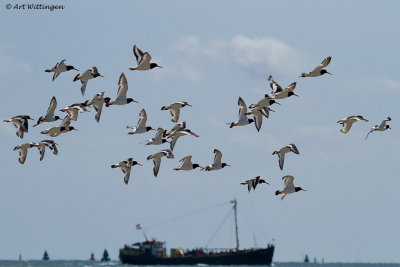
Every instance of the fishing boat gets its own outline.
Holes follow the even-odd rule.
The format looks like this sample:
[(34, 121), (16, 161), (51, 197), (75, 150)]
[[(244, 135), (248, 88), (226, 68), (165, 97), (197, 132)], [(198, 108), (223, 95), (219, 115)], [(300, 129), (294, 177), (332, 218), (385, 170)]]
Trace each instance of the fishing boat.
[[(168, 256), (166, 252), (165, 242), (161, 242), (154, 239), (149, 241), (145, 235), (146, 242), (138, 242), (131, 245), (126, 245), (120, 249), (119, 254), (120, 261), (124, 264), (145, 265), (192, 265), (196, 264), (219, 265), (271, 265), (274, 251), (274, 245), (270, 244), (265, 248), (240, 249), (239, 246), (237, 217), (237, 202), (236, 200), (230, 201), (233, 205), (235, 225), (236, 243), (236, 248), (232, 249), (203, 249), (187, 250), (172, 248)], [(136, 225), (137, 229), (140, 228), (140, 225)]]

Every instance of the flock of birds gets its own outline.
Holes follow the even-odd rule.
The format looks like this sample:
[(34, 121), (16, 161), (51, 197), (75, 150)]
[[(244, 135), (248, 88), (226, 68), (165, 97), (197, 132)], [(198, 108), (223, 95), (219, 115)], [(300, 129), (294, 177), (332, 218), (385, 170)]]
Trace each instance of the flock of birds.
[[(78, 130), (69, 124), (73, 121), (77, 121), (79, 113), (88, 112), (88, 108), (92, 107), (96, 110), (95, 119), (99, 123), (104, 104), (107, 108), (112, 105), (125, 105), (137, 101), (132, 98), (127, 98), (128, 84), (125, 74), (123, 72), (119, 78), (117, 95), (115, 99), (104, 97), (104, 92), (97, 93), (92, 100), (86, 100), (85, 102), (72, 104), (59, 111), (67, 113), (64, 118), (54, 114), (58, 104), (56, 99), (53, 95), (45, 115), (39, 118), (33, 128), (43, 123), (61, 120), (60, 125), (44, 130), (40, 133), (52, 137), (69, 132)], [(172, 117), (171, 121), (177, 124), (170, 130), (166, 130), (160, 127), (156, 130), (150, 126), (146, 125), (147, 121), (147, 114), (144, 108), (140, 111), (137, 126), (127, 126), (129, 135), (140, 134), (152, 131), (156, 131), (155, 136), (147, 141), (145, 145), (161, 145), (169, 142), (169, 147), (147, 157), (147, 160), (153, 160), (153, 174), (157, 178), (163, 157), (174, 158), (173, 150), (179, 137), (187, 136), (200, 137), (187, 128), (185, 121), (178, 123), (181, 109), (187, 106), (193, 107), (185, 101), (179, 101), (167, 106), (163, 106), (160, 110), (169, 110)], [(275, 112), (269, 107), (274, 104), (281, 105), (275, 100), (281, 100), (293, 96), (298, 96), (294, 91), (297, 82), (294, 82), (284, 89), (270, 75), (268, 79), (271, 90), (271, 94), (265, 94), (262, 99), (248, 107), (242, 98), (238, 97), (238, 104), (239, 108), (238, 121), (228, 123), (229, 127), (244, 126), (254, 123), (257, 131), (261, 129), (263, 117), (269, 118), (270, 112)], [(214, 159), (212, 164), (203, 167), (197, 163), (193, 163), (191, 154), (180, 159), (182, 165), (172, 170), (179, 170), (190, 171), (198, 168), (205, 171), (219, 170), (230, 165), (222, 161), (222, 152), (214, 148)], [(29, 148), (37, 147), (40, 154), (40, 162), (44, 157), (46, 148), (50, 149), (54, 155), (58, 155), (57, 143), (53, 140), (46, 139), (39, 142), (24, 143), (13, 148), (19, 151), (18, 161), (22, 164), (25, 162)], [(129, 69), (133, 70), (146, 71), (156, 68), (163, 68), (156, 63), (151, 62), (151, 55), (147, 52), (143, 52), (134, 44), (133, 51), (138, 65)], [(3, 121), (12, 123), (17, 130), (16, 134), (21, 140), (28, 131), (28, 120), (35, 120), (27, 115), (19, 115)], [(81, 81), (81, 92), (84, 97), (88, 81), (98, 77), (103, 77), (95, 66), (80, 74), (77, 74), (72, 81)], [(111, 168), (120, 168), (124, 175), (124, 183), (128, 184), (132, 167), (136, 165), (143, 166), (132, 158), (129, 158), (116, 164), (111, 165)], [(284, 189), (275, 191), (275, 195), (283, 194), (282, 199), (288, 194), (307, 190), (294, 186), (294, 177), (286, 174), (282, 179), (284, 183)], [(278, 155), (279, 168), (283, 171), (285, 155), (291, 152), (299, 155), (299, 151), (295, 144), (289, 144), (271, 154)], [(325, 69), (331, 61), (331, 57), (327, 57), (323, 62), (308, 73), (302, 73), (300, 77), (316, 77), (326, 74), (332, 74)], [(80, 71), (73, 66), (65, 65), (65, 60), (61, 60), (53, 68), (45, 70), (45, 72), (53, 73), (53, 82), (61, 73), (73, 70)], [(342, 126), (339, 132), (348, 133), (354, 123), (361, 120), (368, 122), (362, 115), (348, 117), (338, 121)], [(259, 176), (240, 183), (248, 186), (248, 191), (255, 190), (258, 184), (270, 184)], [(374, 131), (384, 131), (391, 128), (385, 123), (392, 119), (388, 116), (382, 123), (371, 128), (366, 137)]]

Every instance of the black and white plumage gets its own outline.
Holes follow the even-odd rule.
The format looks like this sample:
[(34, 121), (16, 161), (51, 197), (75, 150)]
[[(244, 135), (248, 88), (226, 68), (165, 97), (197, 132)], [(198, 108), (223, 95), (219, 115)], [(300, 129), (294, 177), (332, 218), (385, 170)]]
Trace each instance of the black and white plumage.
[(170, 120), (173, 122), (178, 122), (180, 114), (180, 109), (186, 106), (188, 106), (193, 107), (185, 101), (181, 101), (172, 104), (168, 106), (164, 106), (160, 109), (163, 110), (170, 110), (170, 113), (173, 118)]
[(146, 144), (147, 145), (160, 145), (164, 143), (169, 142), (167, 139), (163, 138), (163, 135), (165, 131), (162, 127), (158, 128), (154, 138), (149, 139)]
[(275, 81), (271, 75), (270, 75), (268, 79), (269, 83), (270, 81), (271, 93), (271, 98), (276, 99), (283, 99), (289, 97), (293, 95), (298, 96), (298, 95), (293, 92), (296, 86), (296, 82), (294, 82), (284, 89)]
[(275, 93), (283, 90), (283, 89), (273, 78), (271, 74), (268, 79), (271, 90), (271, 94), (275, 94)]
[[(246, 115), (253, 115), (253, 120), (256, 128), (258, 132), (260, 131), (262, 124), (263, 116), (267, 117), (268, 119), (269, 115), (268, 116), (265, 114), (263, 109), (252, 109), (251, 111), (246, 113)], [(268, 108), (269, 111), (273, 111), (274, 112), (272, 109)]]
[(205, 167), (204, 170), (207, 171), (218, 170), (223, 168), (227, 166), (232, 166), (226, 163), (223, 163), (221, 162), (222, 158), (222, 152), (217, 149), (214, 149), (214, 155), (215, 153), (213, 164), (211, 164)]
[(36, 124), (32, 126), (34, 127), (44, 122), (51, 122), (62, 119), (58, 116), (54, 116), (54, 112), (57, 106), (57, 101), (55, 97), (56, 96), (53, 96), (50, 102), (50, 104), (47, 110), (47, 112), (45, 116), (41, 116), (38, 120)]
[(262, 114), (266, 117), (268, 118), (270, 109), (269, 106), (273, 104), (275, 104), (282, 105), (273, 99), (267, 94), (265, 94), (264, 98), (259, 101), (255, 104), (251, 104), (248, 108), (262, 110)]
[(230, 128), (237, 126), (243, 126), (248, 125), (254, 122), (254, 119), (248, 119), (247, 114), (247, 107), (244, 101), (240, 96), (238, 99), (239, 112), (238, 113), (238, 121), (233, 122), (229, 123), (228, 124)]
[(157, 177), (159, 170), (161, 162), (161, 158), (164, 157), (170, 158), (174, 158), (174, 156), (171, 150), (167, 149), (156, 153), (147, 157), (147, 160), (153, 159), (154, 166), (153, 169), (153, 173), (155, 177)]
[(64, 118), (59, 126), (60, 127), (65, 127), (65, 128), (69, 127), (71, 122), (71, 118), (69, 114), (67, 114)]
[(81, 89), (82, 96), (84, 96), (88, 80), (98, 77), (100, 77), (99, 76), (104, 78), (98, 71), (97, 67), (93, 66), (92, 68), (88, 69), (84, 72), (81, 74), (77, 74), (74, 78), (73, 80), (74, 82), (80, 80), (82, 84)]
[(66, 60), (64, 59), (57, 63), (56, 64), (53, 68), (49, 69), (46, 69), (45, 72), (54, 72), (54, 74), (52, 80), (53, 81), (63, 72), (69, 71), (72, 70), (80, 71), (73, 66), (71, 65), (65, 65), (64, 61), (65, 62)]
[(63, 133), (65, 133), (73, 130), (78, 131), (77, 129), (72, 126), (57, 126), (45, 130), (41, 132), (41, 134), (45, 134), (52, 137), (56, 137)]
[(163, 134), (163, 137), (167, 137), (172, 133), (179, 130), (183, 130), (186, 129), (186, 121), (182, 121), (184, 122), (178, 123), (175, 125), (174, 126), (171, 130), (165, 130)]
[(269, 183), (265, 181), (266, 180), (260, 178), (260, 176), (256, 176), (255, 178), (247, 180), (246, 181), (241, 183), (243, 185), (247, 185), (248, 187), (248, 192), (252, 191), (251, 190), (251, 189), (255, 190), (258, 184), (265, 183), (265, 184), (269, 184)]
[(392, 118), (388, 117), (387, 118), (383, 120), (379, 126), (377, 125), (376, 125), (372, 128), (371, 129), (368, 133), (366, 137), (366, 139), (368, 138), (369, 134), (375, 131), (384, 131), (388, 129), (393, 129), (388, 125), (386, 125), (386, 122), (391, 121), (391, 119)]
[(147, 132), (151, 130), (155, 130), (152, 127), (148, 126), (146, 126), (147, 118), (147, 114), (145, 110), (146, 109), (142, 109), (139, 114), (140, 118), (139, 119), (136, 127), (126, 126), (128, 128), (133, 129), (132, 131), (127, 134), (131, 134), (130, 135), (143, 133)]
[(34, 146), (34, 143), (30, 142), (32, 143), (26, 143), (16, 146), (15, 146), (13, 150), (19, 150), (19, 156), (18, 160), (20, 164), (24, 164), (25, 161), (27, 156), (28, 150), (30, 148)]
[(54, 155), (58, 155), (57, 143), (56, 143), (52, 140), (43, 140), (37, 143), (32, 143), (33, 145), (34, 146), (38, 148), (40, 155), (40, 161), (42, 161), (44, 157), (45, 153), (46, 146), (47, 147), (51, 150), (52, 150)]
[(28, 120), (34, 120), (34, 119), (27, 115), (19, 115), (12, 117), (13, 118), (7, 120), (3, 120), (3, 122), (12, 122), (15, 128), (17, 129), (16, 134), (18, 137), (22, 139), (24, 137), (24, 133), (28, 133), (28, 128), (29, 128), (28, 124)]
[(96, 94), (91, 101), (89, 101), (86, 103), (90, 106), (93, 106), (96, 112), (95, 119), (98, 123), (99, 122), (101, 115), (104, 102), (104, 92), (103, 92)]
[(323, 75), (327, 73), (328, 74), (332, 75), (332, 74), (324, 69), (331, 61), (331, 56), (330, 56), (326, 58), (321, 62), (321, 64), (316, 67), (310, 72), (306, 73), (302, 73), (300, 77), (315, 77)]
[(141, 166), (143, 165), (138, 162), (133, 160), (133, 158), (128, 158), (127, 160), (119, 162), (120, 163), (111, 165), (111, 168), (115, 168), (119, 167), (125, 175), (124, 176), (124, 183), (127, 184), (128, 184), (130, 177), (131, 167), (135, 165), (139, 165)]
[(277, 151), (275, 151), (271, 154), (273, 155), (277, 154), (279, 158), (279, 166), (281, 170), (283, 170), (284, 160), (286, 152), (287, 153), (292, 152), (296, 154), (299, 154), (299, 152), (295, 144), (289, 144)]
[(156, 67), (160, 68), (164, 68), (155, 63), (151, 63), (151, 57), (149, 53), (148, 52), (144, 52), (144, 54), (135, 44), (133, 47), (133, 52), (135, 56), (137, 62), (137, 66), (129, 69), (132, 70), (138, 70), (143, 71), (152, 69)]
[(59, 111), (63, 112), (67, 112), (68, 115), (70, 120), (76, 121), (78, 118), (79, 111), (81, 113), (85, 112), (89, 112), (86, 107), (88, 107), (88, 106), (87, 102), (83, 103), (79, 103), (73, 104), (64, 108)]
[(291, 84), (286, 88), (282, 90), (280, 90), (278, 89), (272, 96), (271, 94), (271, 98), (276, 99), (284, 99), (288, 97), (293, 96), (293, 95), (299, 97), (298, 95), (293, 92), (296, 86), (296, 82), (294, 82)]
[(190, 155), (188, 156), (186, 156), (179, 161), (182, 162), (182, 165), (179, 167), (172, 169), (175, 170), (183, 170), (188, 171), (192, 170), (196, 168), (204, 169), (205, 168), (196, 163), (194, 165), (191, 160), (192, 158), (192, 156)]
[(350, 116), (341, 120), (340, 120), (336, 123), (340, 123), (342, 125), (342, 129), (340, 129), (340, 132), (345, 133), (349, 132), (353, 124), (354, 123), (361, 120), (368, 122), (368, 120), (363, 117), (364, 116), (358, 115), (356, 116)]
[(282, 200), (284, 199), (286, 195), (300, 191), (308, 191), (299, 187), (295, 187), (293, 181), (294, 183), (294, 177), (290, 175), (287, 175), (283, 177), (282, 180), (284, 180), (284, 189), (282, 190), (277, 190), (275, 193), (275, 195), (284, 194), (281, 199)]
[(111, 105), (123, 105), (128, 104), (132, 102), (138, 103), (140, 103), (132, 98), (127, 98), (128, 84), (126, 77), (124, 73), (121, 73), (118, 84), (118, 87), (117, 96), (115, 100), (113, 100), (109, 97), (105, 97), (104, 100), (106, 107), (108, 107)]
[(191, 129), (182, 129), (171, 132), (167, 136), (167, 138), (171, 138), (172, 139), (170, 143), (170, 149), (173, 150), (178, 139), (179, 138), (183, 136), (190, 135), (197, 137), (199, 137), (199, 135), (198, 135), (190, 130)]

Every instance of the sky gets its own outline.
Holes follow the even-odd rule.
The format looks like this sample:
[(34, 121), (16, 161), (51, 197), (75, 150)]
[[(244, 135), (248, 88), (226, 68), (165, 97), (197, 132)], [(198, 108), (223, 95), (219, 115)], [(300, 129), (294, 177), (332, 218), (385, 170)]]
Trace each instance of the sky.
[[(83, 113), (71, 125), (79, 130), (55, 137), (60, 154), (56, 156), (48, 151), (41, 162), (36, 148), (30, 149), (25, 164), (20, 165), (14, 146), (48, 138), (39, 132), (58, 124), (45, 123), (30, 129), (23, 140), (18, 138), (12, 125), (1, 122), (0, 235), (0, 259), (17, 259), (20, 253), (24, 259), (40, 259), (46, 249), (51, 259), (88, 259), (92, 251), (98, 259), (106, 248), (111, 258), (117, 260), (119, 247), (145, 239), (134, 227), (140, 223), (148, 236), (166, 242), (168, 248), (220, 247), (235, 247), (233, 216), (228, 220), (210, 243), (211, 237), (231, 208), (230, 200), (237, 198), (240, 248), (263, 247), (272, 242), (276, 245), (274, 261), (302, 261), (305, 255), (327, 262), (400, 262), (399, 168), (397, 152), (400, 148), (398, 110), (400, 53), (398, 1), (88, 1), (42, 1), (46, 4), (64, 5), (64, 9), (51, 11), (14, 9), (14, 5), (32, 3), (19, 0), (1, 1), (0, 12), (0, 42), (1, 120), (24, 113), (36, 119), (44, 115), (53, 96), (57, 97), (56, 115), (65, 115), (58, 109), (89, 99), (101, 91), (114, 99), (118, 88), (118, 79), (122, 72), (126, 75), (129, 87), (127, 95), (140, 102), (104, 108), (99, 124), (94, 119), (95, 112)], [(161, 106), (184, 100), (193, 106), (182, 109), (180, 120), (201, 137), (181, 137), (174, 148), (175, 159), (163, 159), (157, 179), (152, 174), (153, 163), (145, 158), (169, 146), (144, 146), (145, 141), (153, 137), (155, 131), (131, 136), (125, 126), (136, 124), (141, 109), (146, 108), (149, 126), (170, 129), (173, 125), (168, 111), (161, 111)], [(279, 101), (269, 119), (264, 119), (259, 133), (253, 125), (230, 128), (226, 123), (237, 120), (239, 95), (249, 105), (258, 101), (269, 91), (267, 79), (270, 74), (284, 87), (297, 81), (295, 92), (299, 95)], [(173, 171), (184, 156), (192, 155), (194, 164), (207, 165), (213, 162), (215, 147), (223, 153), (223, 161), (233, 166), (216, 171)], [(132, 48), (134, 44), (152, 54), (152, 60), (165, 68), (143, 72), (129, 71), (135, 64)], [(104, 77), (89, 80), (84, 98), (80, 92), (80, 84), (72, 81), (75, 75), (95, 65)], [(308, 191), (289, 195), (282, 201), (274, 192), (283, 188), (283, 175), (294, 175), (294, 184)], [(122, 172), (109, 166), (131, 157), (144, 165), (133, 167), (129, 184), (124, 185)], [(311, 70), (329, 55), (333, 57), (327, 70), (333, 74), (314, 78), (299, 78), (300, 74)], [(64, 72), (53, 82), (52, 75), (43, 71), (63, 59), (81, 71)], [(277, 156), (271, 153), (290, 143), (295, 143), (301, 154), (287, 154), (283, 171), (279, 169)], [(337, 121), (350, 115), (363, 115), (370, 122), (357, 122), (347, 134), (341, 133)], [(240, 183), (258, 175), (267, 180), (271, 185), (261, 185), (249, 193)], [(365, 140), (368, 130), (388, 116), (392, 117), (391, 130), (373, 133)], [(8, 2), (13, 4), (12, 9), (5, 9)]]

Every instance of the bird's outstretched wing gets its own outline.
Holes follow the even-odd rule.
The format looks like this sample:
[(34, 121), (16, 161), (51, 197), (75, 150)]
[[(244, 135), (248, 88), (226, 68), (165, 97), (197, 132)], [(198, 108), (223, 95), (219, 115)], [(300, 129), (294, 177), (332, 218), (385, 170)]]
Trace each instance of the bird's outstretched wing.
[(46, 116), (52, 116), (50, 117), (54, 116), (54, 112), (57, 106), (57, 101), (55, 97), (56, 96), (53, 96), (50, 102), (50, 104), (47, 110)]
[(127, 91), (128, 89), (128, 85), (126, 77), (124, 73), (121, 73), (118, 84), (119, 88), (118, 89), (117, 95), (117, 99), (120, 98), (126, 98)]
[(285, 189), (292, 188), (294, 188), (294, 177), (290, 175), (287, 175), (282, 178), (284, 181)]
[(321, 62), (321, 64), (314, 68), (312, 72), (316, 72), (321, 70), (327, 66), (330, 62), (331, 60), (331, 56), (330, 56), (326, 58)]
[(137, 124), (137, 128), (140, 128), (145, 127), (147, 119), (147, 114), (145, 110), (146, 109), (142, 109), (139, 114), (140, 117)]
[(247, 117), (246, 112), (247, 114), (247, 107), (244, 101), (240, 96), (238, 100), (239, 111), (238, 115), (239, 119), (239, 122), (242, 118), (246, 118)]
[(214, 149), (214, 153), (215, 155), (214, 160), (214, 164), (221, 164), (222, 154), (222, 152), (217, 149)]
[(144, 53), (135, 45), (133, 47), (133, 52), (134, 54), (138, 65), (140, 65), (143, 59), (143, 57)]
[(295, 144), (290, 144), (287, 146), (289, 146), (291, 151), (296, 154), (299, 154), (299, 152)]
[(278, 153), (279, 161), (279, 165), (281, 170), (283, 170), (284, 161), (285, 155), (285, 153)]

